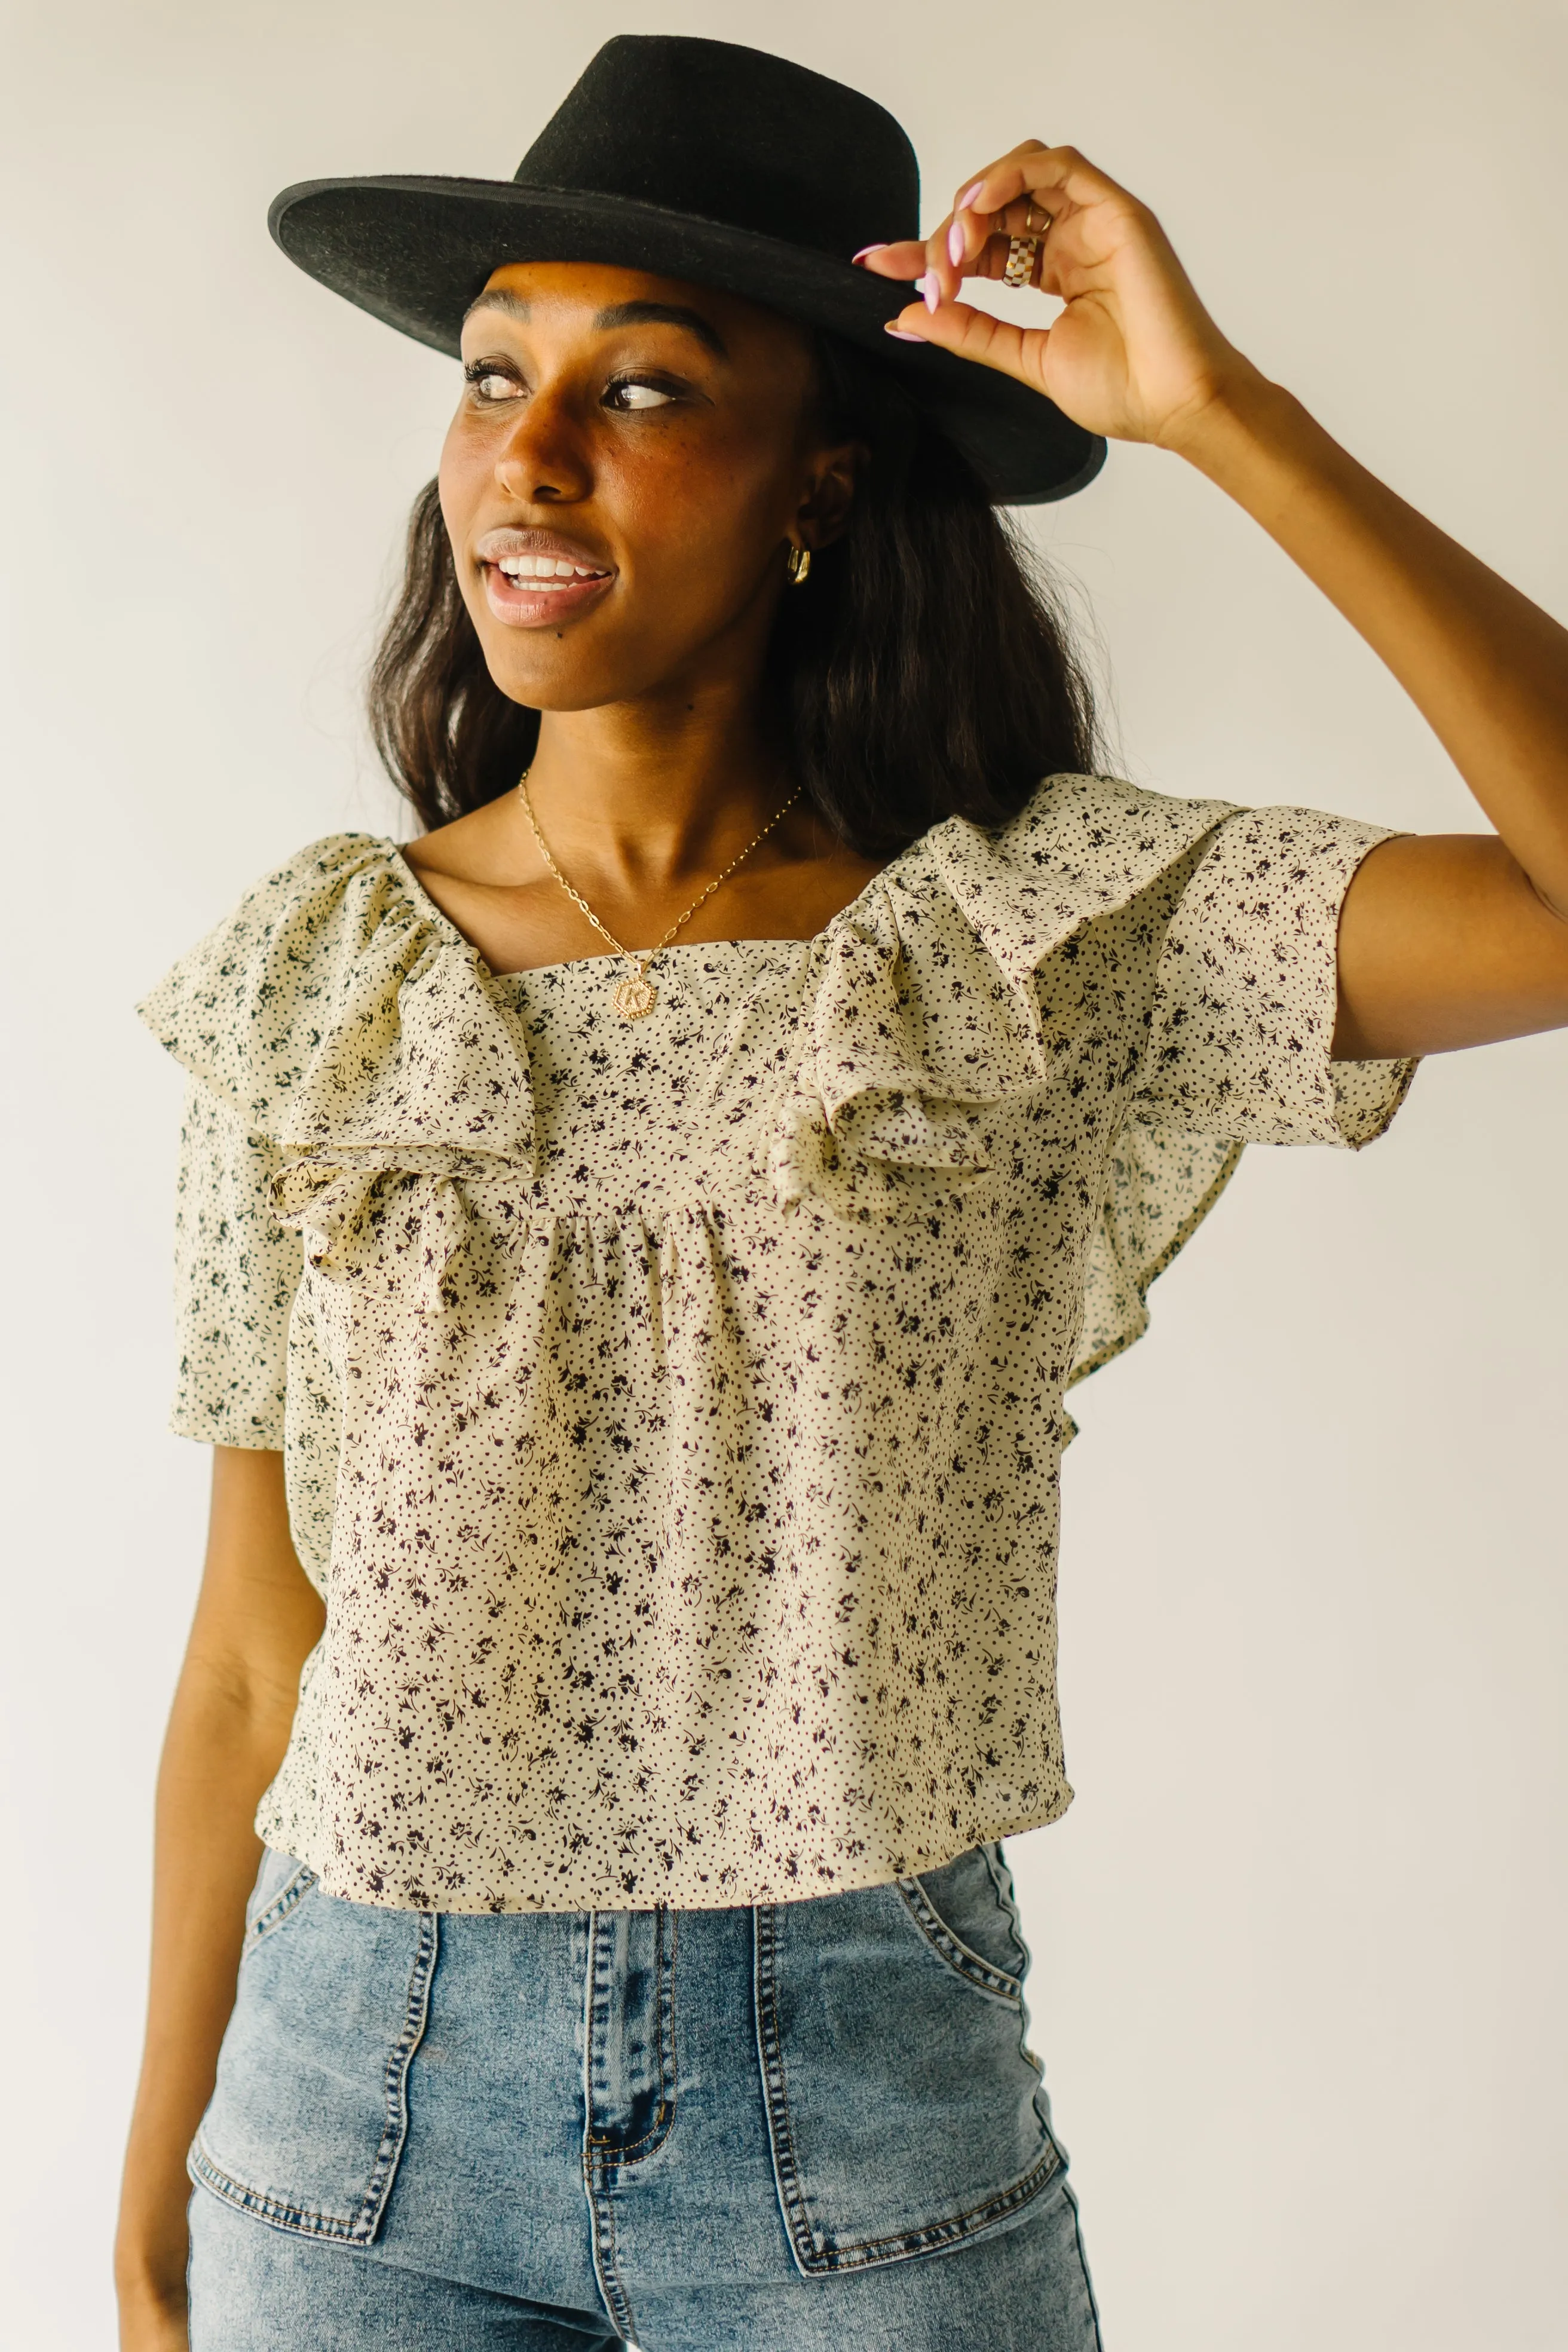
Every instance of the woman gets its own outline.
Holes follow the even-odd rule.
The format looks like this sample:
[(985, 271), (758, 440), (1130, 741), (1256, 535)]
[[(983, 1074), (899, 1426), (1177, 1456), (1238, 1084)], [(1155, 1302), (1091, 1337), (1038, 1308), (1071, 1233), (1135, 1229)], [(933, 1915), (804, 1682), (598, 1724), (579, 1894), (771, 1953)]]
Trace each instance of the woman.
[[(602, 51), (510, 183), (311, 183), (273, 209), (284, 249), (349, 299), (464, 359), (464, 385), (375, 675), (378, 739), (426, 829), (410, 845), (336, 835), (270, 875), (155, 991), (145, 1014), (191, 1073), (180, 1223), (183, 1362), (175, 1425), (216, 1446), (209, 1560), (162, 1770), (153, 1994), (118, 2249), (127, 2347), (830, 2344), (1082, 2347), (1100, 2341), (1076, 2212), (1023, 2012), (1024, 1950), (1000, 1841), (1067, 1806), (1054, 1684), (1055, 1491), (1067, 1387), (1143, 1328), (1143, 1297), (1252, 1139), (1364, 1144), (1388, 1123), (1419, 1055), (1568, 1022), (1568, 643), (1553, 624), (1372, 479), (1220, 335), (1149, 212), (1071, 150), (1026, 142), (973, 178), (923, 243), (909, 142), (872, 102), (776, 59), (709, 42), (632, 38)], [(992, 507), (1068, 494), (1097, 470), (1106, 436), (1161, 444), (1251, 511), (1383, 656), (1447, 744), (1497, 832), (1411, 840), (1330, 815), (1163, 799), (1095, 774), (1089, 698), (1055, 619)], [(962, 301), (963, 278), (1003, 275), (1063, 298), (1058, 323), (1021, 333)]]

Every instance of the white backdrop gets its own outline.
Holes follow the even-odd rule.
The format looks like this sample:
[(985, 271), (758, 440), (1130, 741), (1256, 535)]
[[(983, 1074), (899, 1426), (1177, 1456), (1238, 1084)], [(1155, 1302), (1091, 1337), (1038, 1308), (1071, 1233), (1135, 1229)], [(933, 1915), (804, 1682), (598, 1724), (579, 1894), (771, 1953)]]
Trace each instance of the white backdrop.
[[(8, 1562), (4, 1705), (6, 2321), (16, 2344), (85, 2352), (110, 2341), (107, 2239), (140, 2019), (152, 1773), (198, 1567), (205, 1459), (162, 1428), (170, 1370), (168, 1232), (178, 1076), (132, 1018), (131, 1001), (267, 866), (323, 831), (398, 822), (360, 731), (358, 684), (408, 498), (433, 468), (455, 372), (315, 288), (269, 247), (264, 207), (285, 182), (339, 171), (437, 170), (505, 176), (595, 47), (616, 29), (700, 31), (773, 47), (877, 93), (912, 131), (936, 217), (959, 178), (1026, 134), (1072, 139), (1157, 205), (1226, 331), (1397, 487), (1551, 608), (1568, 615), (1563, 457), (1568, 15), (1554, 0), (1107, 0), (1092, 10), (879, 0), (542, 9), (526, 0), (12, 1), (4, 71), (6, 877)], [(1063, 1678), (1074, 1811), (1013, 1847), (1035, 1946), (1033, 2014), (1079, 2189), (1110, 2352), (1538, 2352), (1563, 2343), (1563, 1541), (1568, 1048), (1559, 1037), (1429, 1064), (1393, 1134), (1367, 1156), (1252, 1151), (1217, 1215), (1157, 1290), (1152, 1336), (1076, 1396), (1084, 1434), (1068, 1459)], [(1476, 823), (1442, 756), (1377, 665), (1247, 521), (1172, 459), (1118, 449), (1098, 484), (1036, 525), (1098, 614), (1128, 773), (1162, 790), (1307, 802), (1420, 829)]]

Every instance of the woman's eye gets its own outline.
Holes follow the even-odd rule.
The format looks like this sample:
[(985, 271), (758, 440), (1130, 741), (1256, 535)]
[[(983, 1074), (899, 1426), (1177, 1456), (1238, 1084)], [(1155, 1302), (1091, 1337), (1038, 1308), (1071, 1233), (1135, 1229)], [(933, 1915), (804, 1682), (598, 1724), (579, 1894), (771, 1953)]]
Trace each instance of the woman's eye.
[(606, 398), (612, 404), (626, 410), (646, 409), (670, 403), (676, 397), (673, 394), (649, 383), (631, 380), (624, 380), (609, 387)]
[(518, 395), (521, 389), (516, 379), (508, 373), (476, 363), (465, 372), (469, 386), (482, 404), (504, 401)]

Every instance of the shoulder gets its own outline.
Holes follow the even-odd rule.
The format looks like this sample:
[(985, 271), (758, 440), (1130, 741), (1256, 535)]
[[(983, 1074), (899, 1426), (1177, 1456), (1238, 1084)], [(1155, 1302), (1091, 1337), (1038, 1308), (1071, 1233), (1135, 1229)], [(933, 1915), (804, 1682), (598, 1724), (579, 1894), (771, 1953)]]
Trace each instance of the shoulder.
[(1001, 827), (984, 830), (955, 819), (929, 836), (942, 856), (965, 855), (975, 870), (1022, 880), (1070, 873), (1093, 889), (1113, 895), (1129, 881), (1138, 886), (1175, 860), (1236, 812), (1238, 805), (1225, 800), (1166, 795), (1110, 776), (1065, 774), (1044, 778), (1015, 818)]
[(1125, 905), (1182, 861), (1237, 812), (1233, 803), (1164, 795), (1109, 776), (1058, 775), (1044, 779), (1019, 814), (1002, 827), (984, 828), (956, 817), (933, 827), (910, 853), (934, 872), (970, 925), (1012, 977), (1022, 977), (1083, 924)]
[(402, 982), (440, 918), (417, 890), (395, 843), (368, 834), (341, 833), (310, 843), (254, 883), (227, 915), (176, 962), (136, 1009), (175, 1059), (258, 1126), (266, 1127), (269, 1098), (297, 1077), (301, 1064), (328, 1029), (341, 1028), (345, 1015)]
[(402, 855), (391, 841), (362, 833), (340, 833), (310, 843), (259, 878), (244, 894), (236, 905), (190, 953), (187, 962), (212, 944), (239, 956), (296, 927), (308, 933), (340, 921), (352, 907), (363, 911), (397, 890)]

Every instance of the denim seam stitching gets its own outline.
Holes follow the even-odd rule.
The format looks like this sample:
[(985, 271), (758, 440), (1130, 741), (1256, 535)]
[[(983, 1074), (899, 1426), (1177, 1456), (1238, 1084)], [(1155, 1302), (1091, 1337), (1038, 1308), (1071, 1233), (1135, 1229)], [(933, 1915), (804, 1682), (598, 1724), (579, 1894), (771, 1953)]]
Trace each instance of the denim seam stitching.
[[(667, 2038), (665, 1969), (660, 1968), (658, 1998), (660, 2022), (660, 2107), (655, 2127), (631, 2143), (618, 2142), (613, 2135), (598, 2135), (593, 2131), (591, 2107), (584, 2139), (585, 2154), (593, 2151), (592, 2161), (601, 2168), (622, 2163), (634, 2164), (646, 2160), (668, 2136), (676, 2118), (678, 2090), (673, 2016), (673, 1980), (676, 1935), (673, 1911), (668, 1906), (658, 1906), (670, 1920)], [(592, 2021), (588, 2028), (591, 2052)]]
[(607, 2278), (604, 2262), (606, 2217), (601, 2210), (604, 2201), (594, 2147), (593, 2123), (593, 2080), (597, 1980), (598, 1915), (591, 1911), (587, 1916), (587, 1936), (584, 1980), (584, 2141), (582, 2158), (584, 2186), (589, 2218), (591, 2258), (596, 2282), (611, 2325), (619, 2327), (615, 2304), (619, 2291), (611, 2271)]
[(427, 2020), (429, 1986), (438, 1946), (437, 1915), (420, 1914), (420, 1931), (407, 1990), (403, 2028), (388, 2057), (383, 2078), (386, 2119), (364, 2194), (354, 2216), (340, 2215), (240, 2181), (214, 2160), (199, 2127), (186, 2159), (189, 2177), (232, 2206), (293, 2232), (360, 2245), (370, 2242), (380, 2221), (407, 2132), (406, 2077)]
[[(679, 2069), (676, 2039), (676, 1970), (679, 1937), (679, 1909), (664, 1906), (660, 1916), (668, 1927), (668, 1960), (659, 1970), (661, 2084), (668, 2112), (668, 2126), (673, 2125), (679, 2084)], [(668, 2056), (668, 2074), (663, 2071)]]
[(1023, 1937), (1011, 1872), (1004, 1857), (1000, 1841), (989, 1841), (981, 1847), (999, 1902), (1007, 1917), (1011, 1939), (1018, 1951), (1020, 1964), (1016, 1975), (1022, 1996), (1030, 1958), (1027, 1947)]
[(433, 1912), (421, 1913), (419, 1937), (406, 1995), (404, 2026), (388, 2057), (384, 2075), (385, 2122), (374, 2165), (362, 2201), (356, 2242), (368, 2243), (376, 2233), (408, 2131), (407, 2078), (413, 2057), (424, 2035), (428, 2015), (430, 1986), (439, 1946), (438, 1915)]
[[(858, 2268), (921, 2253), (953, 2240), (976, 2234), (980, 2229), (1018, 2209), (1046, 2187), (1062, 2167), (1061, 2151), (1048, 2134), (1047, 2151), (1034, 2169), (983, 2204), (942, 2221), (834, 2249), (820, 2258), (817, 2267), (825, 2269)], [(882, 2253), (882, 2248), (895, 2248), (895, 2252)]]
[(235, 2179), (213, 2160), (199, 2130), (187, 2157), (186, 2169), (193, 2180), (238, 2210), (301, 2234), (346, 2241), (352, 2240), (353, 2219), (304, 2205)]
[(1093, 2326), (1095, 2352), (1104, 2352), (1099, 2309), (1083, 2242), (1079, 2209), (1070, 2183), (1064, 2183), (1064, 2193), (1073, 2216), (1075, 2242)]
[(616, 2140), (606, 2133), (589, 2133), (588, 2144), (593, 2151), (593, 2161), (603, 2168), (609, 2168), (616, 2164), (642, 2164), (642, 2157), (634, 2154), (640, 2147), (650, 2158), (654, 2153), (654, 2140), (663, 2140), (670, 2130), (671, 2116), (652, 2131), (643, 2131), (640, 2140)]
[(589, 1914), (585, 1979), (584, 2029), (584, 2140), (583, 2157), (585, 2192), (588, 2200), (593, 2267), (611, 2324), (630, 2341), (635, 2337), (628, 2296), (619, 2273), (614, 2204), (604, 2177), (614, 2158), (597, 2152), (610, 2144), (595, 2135), (593, 2101), (595, 2029), (598, 2008), (599, 1913)]
[(607, 2263), (600, 2276), (601, 2287), (613, 2322), (628, 2341), (635, 2341), (636, 2330), (628, 2295), (618, 2268), (618, 2248), (613, 2200), (601, 2179), (593, 2199), (595, 2210), (602, 2209), (607, 2245)]
[(911, 1877), (896, 1880), (896, 1887), (923, 1936), (955, 1974), (1012, 2004), (1022, 2002), (1023, 1980), (995, 1968), (962, 1942), (940, 1917), (919, 1878)]
[(775, 1943), (774, 1906), (753, 1907), (758, 2042), (778, 2194), (798, 2266), (807, 2274), (866, 2267), (919, 2254), (977, 2231), (1030, 2201), (1060, 2169), (1063, 2158), (1053, 2136), (1045, 2126), (1046, 2150), (1038, 2164), (1009, 2187), (963, 2212), (880, 2237), (832, 2248), (811, 2226), (790, 2126), (787, 2090), (774, 1997), (773, 1969)]
[(753, 1906), (754, 1972), (759, 2060), (767, 2112), (775, 2182), (784, 2222), (798, 2264), (805, 2273), (822, 2267), (822, 2255), (804, 2197), (790, 2123), (781, 2038), (778, 2029), (773, 1977), (776, 1934), (774, 1906)]
[(242, 1962), (289, 1917), (304, 1896), (317, 1882), (317, 1874), (309, 1865), (301, 1864), (268, 1906), (249, 1926), (242, 1956)]

